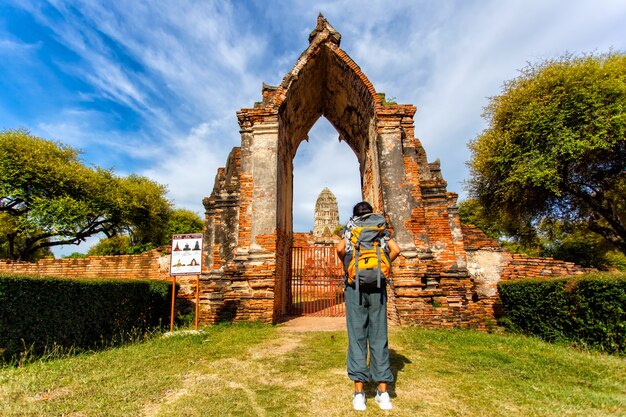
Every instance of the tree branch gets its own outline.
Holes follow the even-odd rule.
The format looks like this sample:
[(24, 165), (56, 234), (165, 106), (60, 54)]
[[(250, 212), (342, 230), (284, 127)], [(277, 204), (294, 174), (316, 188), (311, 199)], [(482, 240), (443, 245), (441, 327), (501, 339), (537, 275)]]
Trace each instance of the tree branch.
[(615, 246), (617, 249), (626, 254), (626, 241), (617, 234), (613, 229), (600, 225), (597, 221), (597, 219), (593, 219), (589, 221), (589, 229), (594, 232), (599, 234), (606, 240)]
[[(626, 228), (619, 217), (615, 215), (615, 211), (610, 208), (612, 205), (610, 201), (605, 198), (605, 194), (601, 191), (592, 196), (574, 187), (571, 187), (564, 183), (565, 190), (589, 206), (593, 212), (602, 217), (609, 225), (611, 229), (598, 225), (597, 226), (608, 230), (612, 230), (616, 237), (618, 237), (622, 242), (626, 242)], [(592, 221), (597, 224), (597, 220)], [(600, 233), (602, 236), (606, 236), (604, 234)], [(611, 243), (614, 243), (610, 240)]]
[[(25, 258), (29, 254), (34, 252), (39, 249), (50, 247), (65, 245), (75, 244), (77, 245), (88, 237), (102, 232), (105, 233), (116, 226), (107, 219), (103, 219), (98, 221), (90, 221), (89, 224), (78, 232), (74, 233), (66, 232), (52, 233), (48, 232), (37, 235), (26, 240), (22, 254), (22, 258)], [(49, 241), (50, 238), (65, 236), (70, 236), (68, 235), (73, 235), (66, 239)]]
[(8, 196), (0, 198), (0, 212), (6, 212), (11, 215), (18, 216), (23, 214), (29, 211), (28, 205), (23, 199), (19, 198), (13, 198)]

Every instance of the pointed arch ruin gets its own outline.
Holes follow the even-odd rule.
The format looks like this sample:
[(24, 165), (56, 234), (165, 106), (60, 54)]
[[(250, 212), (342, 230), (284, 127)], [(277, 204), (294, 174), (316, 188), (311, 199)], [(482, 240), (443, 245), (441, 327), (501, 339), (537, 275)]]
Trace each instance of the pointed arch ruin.
[(465, 326), (477, 321), (477, 306), (472, 299), (473, 285), (467, 270), (467, 261), (456, 204), (457, 194), (447, 192), (438, 161), (429, 163), (421, 143), (414, 135), (415, 106), (385, 102), (384, 95), (377, 92), (358, 66), (340, 47), (341, 36), (321, 14), (309, 39), (309, 45), (278, 87), (263, 84), (262, 101), (237, 113), (241, 136), (241, 146), (232, 149), (225, 167), (218, 170), (212, 195), (204, 199), (206, 212), (205, 251), (201, 321), (215, 322), (226, 318), (275, 322), (285, 314), (286, 284), (292, 238), (293, 159), (299, 146), (317, 120), (324, 115), (354, 152), (359, 163), (363, 198), (371, 203), (375, 211), (384, 213), (402, 250), (401, 255), (394, 265), (394, 277), (390, 297), (394, 304), (394, 319), (401, 324), (440, 324), (453, 323)]

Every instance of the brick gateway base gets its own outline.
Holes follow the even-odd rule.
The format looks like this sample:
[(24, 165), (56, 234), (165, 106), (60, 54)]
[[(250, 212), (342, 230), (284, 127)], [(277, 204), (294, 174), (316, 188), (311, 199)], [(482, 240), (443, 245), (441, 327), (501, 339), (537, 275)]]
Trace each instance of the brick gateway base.
[[(584, 273), (585, 269), (568, 262), (557, 261), (549, 258), (534, 258), (505, 252), (492, 240), (488, 238), (478, 229), (472, 226), (463, 226), (464, 241), (468, 260), (468, 269), (472, 286), (472, 304), (467, 309), (482, 320), (475, 322), (456, 322), (445, 319), (450, 315), (447, 298), (423, 291), (413, 297), (413, 302), (420, 305), (428, 305), (428, 311), (433, 314), (431, 323), (420, 322), (428, 326), (447, 325), (471, 325), (483, 329), (493, 318), (498, 299), (496, 289), (497, 282), (505, 280), (530, 277), (550, 277)], [(168, 280), (170, 260), (166, 253), (154, 250), (140, 255), (90, 257), (81, 259), (43, 259), (36, 263), (5, 261), (0, 261), (0, 273), (17, 273), (65, 278), (90, 279), (95, 277), (110, 278)], [(266, 297), (263, 292), (251, 293), (249, 298), (241, 301), (236, 298), (242, 288), (249, 291), (251, 283), (242, 281), (216, 281), (209, 275), (202, 275), (201, 282), (200, 306), (202, 322), (211, 323), (221, 320), (257, 320), (258, 316), (244, 314), (251, 300)], [(191, 303), (195, 302), (195, 277), (178, 277), (177, 281), (181, 286), (178, 294), (180, 306), (186, 304), (193, 311)], [(395, 291), (391, 290), (388, 311), (390, 319), (396, 323), (411, 324), (401, 318), (396, 305)], [(301, 244), (300, 239), (294, 239)]]

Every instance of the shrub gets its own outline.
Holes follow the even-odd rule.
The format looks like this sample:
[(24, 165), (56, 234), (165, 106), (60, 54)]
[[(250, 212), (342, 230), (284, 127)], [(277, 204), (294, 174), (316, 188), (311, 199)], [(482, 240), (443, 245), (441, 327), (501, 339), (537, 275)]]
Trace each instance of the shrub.
[(517, 280), (499, 283), (498, 288), (506, 316), (502, 322), (511, 329), (534, 335), (549, 341), (568, 341), (612, 353), (626, 353), (626, 274), (593, 273), (582, 276), (553, 279), (533, 279)]
[(163, 281), (135, 281), (106, 279), (80, 280), (30, 277), (22, 275), (0, 275), (0, 351), (5, 361), (28, 350), (36, 356), (51, 348), (82, 350), (106, 346), (120, 342), (130, 335), (156, 328), (168, 322), (171, 291), (171, 285)]

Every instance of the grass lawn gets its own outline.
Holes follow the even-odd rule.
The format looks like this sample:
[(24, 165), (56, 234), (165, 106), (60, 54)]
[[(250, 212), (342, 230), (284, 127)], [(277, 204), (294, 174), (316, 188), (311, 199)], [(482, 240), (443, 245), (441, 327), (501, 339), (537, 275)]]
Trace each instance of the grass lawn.
[(375, 404), (372, 397), (373, 386), (368, 386), (368, 410), (359, 414), (351, 409), (352, 386), (345, 373), (346, 334), (342, 332), (289, 333), (274, 327), (257, 325), (209, 326), (204, 334), (154, 338), (149, 341), (97, 353), (37, 362), (18, 368), (0, 368), (0, 416), (339, 416), (346, 415), (437, 416), (626, 416), (626, 358), (578, 351), (568, 347), (551, 345), (531, 338), (508, 335), (491, 335), (468, 331), (434, 331), (411, 328), (394, 329), (390, 337), (393, 370), (398, 379), (392, 394), (395, 409), (384, 413)]

